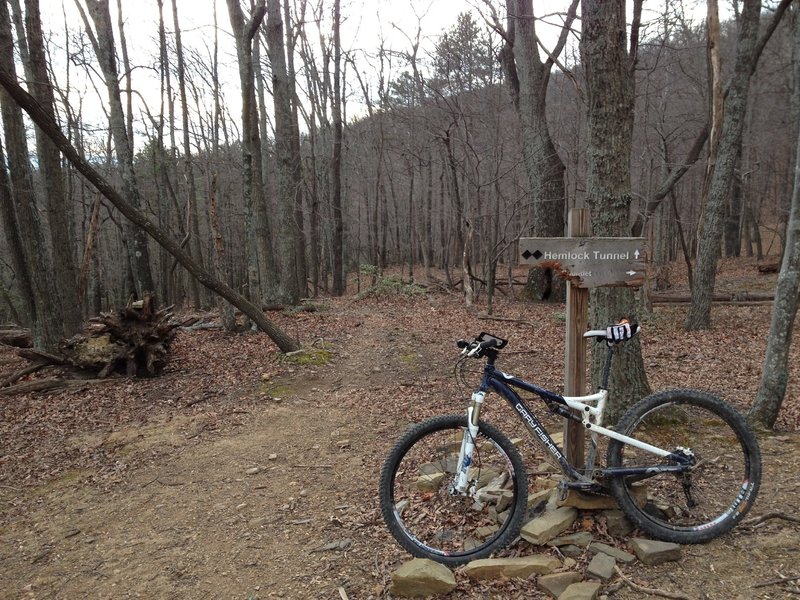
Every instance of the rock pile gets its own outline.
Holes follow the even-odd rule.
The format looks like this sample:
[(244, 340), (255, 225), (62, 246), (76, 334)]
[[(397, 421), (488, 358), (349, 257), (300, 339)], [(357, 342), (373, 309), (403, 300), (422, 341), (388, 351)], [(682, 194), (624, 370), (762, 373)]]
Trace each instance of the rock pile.
[[(638, 561), (645, 565), (655, 565), (681, 559), (681, 547), (676, 544), (638, 538), (629, 539), (629, 545), (633, 554), (617, 547), (595, 540), (589, 531), (579, 531), (564, 535), (560, 535), (572, 528), (579, 515), (575, 503), (592, 504), (592, 508), (608, 508), (602, 512), (609, 534), (623, 538), (633, 529), (622, 513), (614, 507), (601, 505), (604, 500), (582, 496), (563, 502), (553, 502), (549, 494), (543, 501), (549, 505), (542, 513), (524, 524), (520, 537), (535, 546), (549, 546), (557, 549), (558, 558), (553, 554), (540, 553), (516, 558), (495, 558), (474, 560), (458, 570), (458, 574), (480, 581), (518, 578), (535, 579), (536, 588), (559, 600), (596, 600), (605, 583), (613, 579), (618, 564), (627, 565)], [(428, 597), (438, 594), (449, 594), (456, 586), (455, 574), (443, 565), (427, 559), (414, 559), (403, 564), (392, 576), (392, 595), (399, 597)], [(584, 566), (575, 559), (590, 556), (591, 560)], [(542, 500), (532, 497), (533, 503)]]

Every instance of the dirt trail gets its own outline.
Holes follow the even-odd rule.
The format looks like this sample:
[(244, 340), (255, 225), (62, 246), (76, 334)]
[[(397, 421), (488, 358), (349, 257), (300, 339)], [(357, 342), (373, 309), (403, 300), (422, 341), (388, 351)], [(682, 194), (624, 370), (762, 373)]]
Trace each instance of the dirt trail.
[[(239, 598), (262, 597), (311, 598), (340, 598), (338, 588), (365, 590), (384, 583), (373, 579), (374, 544), (363, 539), (365, 524), (375, 529), (376, 448), (382, 425), (380, 411), (356, 411), (359, 401), (390, 382), (398, 383), (398, 369), (409, 367), (395, 345), (400, 333), (370, 324), (371, 310), (351, 313), (352, 327), (336, 340), (333, 363), (316, 369), (294, 368), (261, 384), (272, 391), (263, 402), (238, 410), (239, 423), (208, 432), (206, 416), (170, 418), (167, 422), (125, 428), (112, 434), (121, 461), (131, 454), (138, 455), (137, 467), (106, 491), (63, 478), (36, 490), (34, 498), (19, 499), (13, 488), (2, 489), (4, 507), (9, 509), (0, 532), (0, 598), (144, 597)], [(108, 442), (110, 436), (100, 435), (95, 442)]]

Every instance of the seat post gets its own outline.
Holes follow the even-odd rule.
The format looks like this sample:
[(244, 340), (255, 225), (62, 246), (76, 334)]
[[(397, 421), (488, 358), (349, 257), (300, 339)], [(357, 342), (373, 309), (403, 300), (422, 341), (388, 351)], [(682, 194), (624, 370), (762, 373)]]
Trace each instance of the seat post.
[(611, 366), (612, 359), (614, 351), (614, 345), (610, 343), (607, 343), (608, 351), (606, 356), (600, 389), (607, 391), (609, 382)]

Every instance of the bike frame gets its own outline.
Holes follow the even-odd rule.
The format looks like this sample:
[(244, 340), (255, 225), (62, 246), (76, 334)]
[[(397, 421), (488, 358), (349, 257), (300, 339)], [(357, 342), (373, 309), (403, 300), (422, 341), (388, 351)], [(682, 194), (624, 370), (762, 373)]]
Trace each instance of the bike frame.
[[(594, 394), (572, 397), (563, 396), (497, 369), (494, 364), (498, 352), (489, 348), (480, 388), (473, 393), (471, 405), (468, 409), (468, 429), (463, 439), (458, 463), (461, 467), (454, 482), (454, 488), (461, 493), (465, 493), (468, 486), (468, 473), (478, 429), (481, 407), (488, 392), (495, 391), (508, 402), (529, 431), (549, 452), (559, 464), (563, 472), (571, 481), (565, 483), (566, 487), (578, 489), (596, 486), (595, 477), (626, 476), (639, 476), (643, 478), (666, 472), (680, 473), (692, 468), (692, 461), (685, 456), (651, 445), (602, 426), (602, 419), (608, 395), (606, 387), (613, 348), (609, 347), (604, 378), (604, 387)], [(541, 422), (513, 388), (521, 389), (539, 396), (553, 413), (581, 422), (586, 431), (593, 435), (600, 434), (669, 460), (676, 464), (654, 464), (650, 466), (605, 468), (583, 475), (566, 458)]]

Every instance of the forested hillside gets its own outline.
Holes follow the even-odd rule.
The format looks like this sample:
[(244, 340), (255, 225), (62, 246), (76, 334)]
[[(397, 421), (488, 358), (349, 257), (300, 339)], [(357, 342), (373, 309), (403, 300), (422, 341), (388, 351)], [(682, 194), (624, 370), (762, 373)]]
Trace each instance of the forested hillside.
[[(336, 48), (332, 5), (303, 2), (244, 14), (230, 1), (229, 19), (191, 46), (182, 42), (180, 4), (142, 5), (141, 11), (158, 26), (157, 35), (131, 26), (138, 15), (128, 3), (87, 2), (84, 19), (37, 23), (38, 1), (10, 4), (5, 19), (6, 44), (18, 50), (4, 65), (50, 110), (78, 152), (196, 259), (232, 287), (261, 302), (288, 301), (337, 290), (353, 273), (403, 265), (405, 275), (427, 281), (432, 265), (446, 270), (449, 285), (459, 282), (465, 255), (476, 278), (485, 282), (495, 263), (514, 264), (518, 236), (529, 233), (535, 216), (524, 165), (519, 118), (501, 61), (505, 6), (485, 7), (485, 14), (463, 13), (453, 27), (443, 31), (428, 23), (406, 32), (408, 47), (400, 53), (377, 48)], [(12, 185), (17, 223), (5, 212), (0, 276), (2, 320), (31, 321), (29, 293), (18, 261), (14, 230), (21, 231), (22, 257), (34, 281), (41, 276), (54, 285), (49, 299), (62, 302), (67, 326), (140, 294), (149, 280), (163, 303), (207, 307), (214, 301), (164, 250), (135, 229), (67, 163), (53, 158), (43, 135), (14, 137), (12, 114), (5, 115), (6, 186)], [(631, 229), (652, 223), (655, 264), (695, 256), (705, 177), (709, 94), (704, 20), (683, 13), (680, 2), (651, 7), (644, 15), (635, 74), (635, 117), (631, 171)], [(725, 207), (724, 254), (779, 255), (787, 215), (793, 159), (791, 18), (785, 18), (769, 41), (754, 75), (732, 193)], [(586, 88), (577, 51), (577, 26), (575, 22), (547, 86), (547, 116), (555, 147), (566, 169), (564, 209), (585, 204)], [(731, 76), (737, 25), (728, 20), (721, 30), (722, 79)], [(220, 70), (237, 67), (244, 73), (246, 114), (239, 113), (241, 89), (220, 85)], [(157, 73), (161, 90), (145, 96), (137, 79), (143, 69)], [(243, 42), (233, 65), (230, 32), (251, 26), (252, 43)], [(100, 106), (109, 118), (107, 132), (85, 126), (103, 119), (87, 106)], [(686, 167), (688, 172), (664, 194), (668, 176)], [(46, 75), (53, 86), (36, 93), (37, 73)], [(20, 159), (28, 164), (23, 173), (7, 167)], [(33, 211), (30, 220), (22, 213), (25, 202)], [(544, 22), (560, 22), (564, 16), (549, 15)], [(16, 189), (34, 183), (26, 195)], [(15, 112), (5, 96), (6, 113)]]

